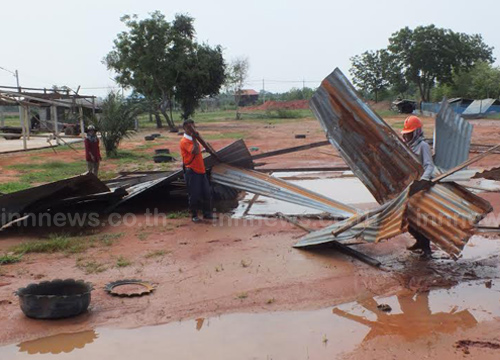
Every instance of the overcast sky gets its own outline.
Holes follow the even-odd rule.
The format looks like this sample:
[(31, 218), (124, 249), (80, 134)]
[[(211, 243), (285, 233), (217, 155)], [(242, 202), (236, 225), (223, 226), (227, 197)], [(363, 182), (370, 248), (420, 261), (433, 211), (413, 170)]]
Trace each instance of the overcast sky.
[[(349, 58), (366, 50), (375, 50), (387, 46), (387, 40), (392, 33), (405, 26), (413, 27), (431, 24), (461, 32), (482, 34), (485, 42), (495, 47), (494, 56), (500, 59), (500, 42), (499, 29), (500, 3), (496, 1), (446, 1), (360, 0), (354, 1), (322, 0), (249, 0), (245, 1), (213, 0), (146, 0), (94, 1), (23, 0), (3, 2), (0, 13), (1, 41), (0, 66), (9, 70), (19, 70), (21, 86), (32, 87), (50, 87), (54, 84), (82, 88), (81, 93), (104, 95), (109, 87), (115, 86), (111, 74), (102, 63), (102, 59), (111, 49), (117, 33), (125, 29), (119, 18), (125, 14), (138, 14), (141, 18), (156, 10), (161, 10), (170, 21), (176, 13), (188, 13), (194, 17), (198, 40), (224, 46), (226, 59), (242, 56), (248, 57), (250, 64), (250, 77), (246, 87), (261, 90), (263, 78), (268, 91), (283, 91), (293, 87), (301, 87), (304, 79), (307, 86), (314, 87), (337, 66), (347, 75), (350, 65)], [(0, 85), (15, 85), (15, 77), (0, 69)]]

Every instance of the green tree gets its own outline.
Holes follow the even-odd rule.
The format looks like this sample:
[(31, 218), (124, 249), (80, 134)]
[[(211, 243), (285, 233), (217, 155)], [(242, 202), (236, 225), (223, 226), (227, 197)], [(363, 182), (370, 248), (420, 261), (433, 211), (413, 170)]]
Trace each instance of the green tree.
[(389, 78), (389, 57), (386, 50), (379, 50), (375, 51), (367, 51), (351, 58), (352, 65), (350, 72), (353, 77), (354, 84), (361, 90), (374, 95), (375, 102), (378, 102), (378, 96), (380, 92), (386, 89), (390, 85)]
[(175, 98), (179, 101), (182, 111), (181, 118), (186, 119), (192, 116), (199, 105), (200, 100), (207, 96), (214, 96), (218, 94), (225, 79), (225, 65), (222, 53), (222, 48), (219, 46), (212, 48), (206, 44), (199, 45), (195, 44), (192, 51), (187, 54), (183, 57), (179, 67), (179, 74), (175, 91)]
[(220, 47), (211, 48), (207, 45), (199, 45), (195, 40), (194, 19), (187, 15), (177, 14), (172, 22), (168, 22), (160, 11), (154, 11), (149, 18), (141, 20), (135, 15), (122, 17), (122, 22), (127, 26), (127, 31), (121, 32), (115, 40), (113, 50), (106, 55), (104, 62), (108, 68), (116, 72), (116, 81), (123, 86), (133, 88), (135, 92), (143, 95), (149, 102), (158, 127), (162, 127), (161, 112), (170, 128), (176, 128), (173, 120), (167, 111), (171, 109), (174, 98), (180, 103), (183, 111), (183, 116), (192, 115), (202, 96), (209, 96), (217, 93), (222, 83), (220, 73), (224, 74), (224, 64)]
[(432, 24), (428, 26), (420, 26), (412, 30), (406, 27), (390, 36), (388, 49), (407, 80), (416, 84), (418, 88), (422, 101), (429, 101), (431, 90), (437, 82), (444, 84), (449, 84), (453, 82), (453, 74), (470, 70), (478, 61), (485, 61), (490, 63), (494, 60), (492, 54), (492, 47), (487, 46), (480, 35), (469, 35), (462, 33), (456, 33), (450, 30), (438, 28)]
[(127, 101), (118, 93), (110, 92), (101, 105), (102, 113), (98, 118), (92, 120), (97, 129), (101, 133), (101, 137), (107, 156), (116, 156), (118, 147), (121, 141), (125, 138), (129, 137), (134, 131), (135, 120), (138, 114), (143, 110), (140, 104)]

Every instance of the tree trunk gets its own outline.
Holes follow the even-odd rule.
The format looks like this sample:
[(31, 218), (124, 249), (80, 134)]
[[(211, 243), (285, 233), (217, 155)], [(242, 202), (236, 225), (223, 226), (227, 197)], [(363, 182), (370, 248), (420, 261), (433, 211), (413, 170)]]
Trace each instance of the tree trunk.
[(378, 91), (373, 92), (375, 93), (375, 103), (378, 103)]
[(149, 112), (149, 122), (153, 122), (153, 115), (151, 109)]
[(160, 115), (158, 111), (155, 111), (154, 114), (156, 120), (157, 128), (162, 128), (163, 126), (162, 121)]
[(173, 130), (177, 129), (174, 122), (173, 121), (169, 116), (165, 108), (160, 107), (160, 111), (165, 118), (167, 122), (167, 124), (171, 130)]
[(425, 101), (425, 89), (422, 88), (422, 84), (421, 79), (422, 78), (418, 77), (416, 83), (417, 81), (417, 83), (421, 97), (421, 100), (424, 101)]

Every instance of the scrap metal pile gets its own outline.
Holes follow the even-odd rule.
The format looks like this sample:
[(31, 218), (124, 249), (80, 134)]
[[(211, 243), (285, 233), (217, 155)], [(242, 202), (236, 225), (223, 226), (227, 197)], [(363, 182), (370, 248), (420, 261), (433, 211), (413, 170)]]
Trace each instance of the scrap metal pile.
[[(407, 232), (410, 226), (429, 238), (435, 245), (456, 259), (478, 224), (492, 209), (489, 203), (451, 180), (458, 177), (469, 179), (473, 176), (494, 176), (491, 171), (483, 173), (458, 171), (467, 164), (472, 129), (472, 125), (453, 113), (447, 102), (443, 101), (441, 110), (437, 116), (434, 143), (436, 165), (439, 170), (435, 182), (416, 192), (415, 187), (424, 171), (416, 157), (390, 126), (359, 98), (355, 90), (340, 70), (337, 69), (322, 82), (309, 104), (325, 132), (328, 141), (336, 148), (347, 165), (372, 194), (380, 206), (364, 211), (256, 170), (254, 160), (326, 145), (326, 141), (252, 156), (242, 139), (237, 141), (205, 159), (206, 167), (211, 170), (211, 181), (229, 191), (239, 190), (309, 207), (329, 214), (341, 221), (320, 230), (308, 233), (294, 247), (305, 248), (328, 244), (347, 244), (355, 238), (374, 243)], [(77, 206), (99, 203), (102, 214), (148, 193), (158, 194), (158, 201), (165, 201), (166, 197), (184, 189), (182, 170), (172, 172), (129, 173), (104, 183), (91, 175), (86, 175), (0, 197), (0, 207), (22, 214), (29, 212), (53, 211), (63, 206)], [(13, 221), (0, 223), (0, 227), (6, 228), (22, 218)]]

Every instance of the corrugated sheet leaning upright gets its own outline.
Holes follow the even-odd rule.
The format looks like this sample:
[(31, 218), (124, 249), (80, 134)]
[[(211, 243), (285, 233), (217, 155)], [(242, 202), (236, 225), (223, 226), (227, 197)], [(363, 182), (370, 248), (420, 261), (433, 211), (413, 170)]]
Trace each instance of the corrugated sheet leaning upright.
[(396, 197), (414, 180), (419, 178), (422, 172), (422, 168), (417, 159), (399, 138), (392, 128), (388, 125), (367, 105), (360, 99), (353, 87), (338, 68), (326, 78), (325, 78), (310, 102), (310, 106), (326, 133), (329, 140), (339, 151), (341, 155), (357, 177), (361, 180), (379, 203), (384, 203)]
[(447, 170), (457, 166), (464, 162), (468, 159), (473, 126), (459, 115), (455, 113), (447, 100), (443, 99), (440, 110), (436, 117), (435, 125), (434, 144), (435, 153), (434, 160), (435, 164), (442, 169)]

